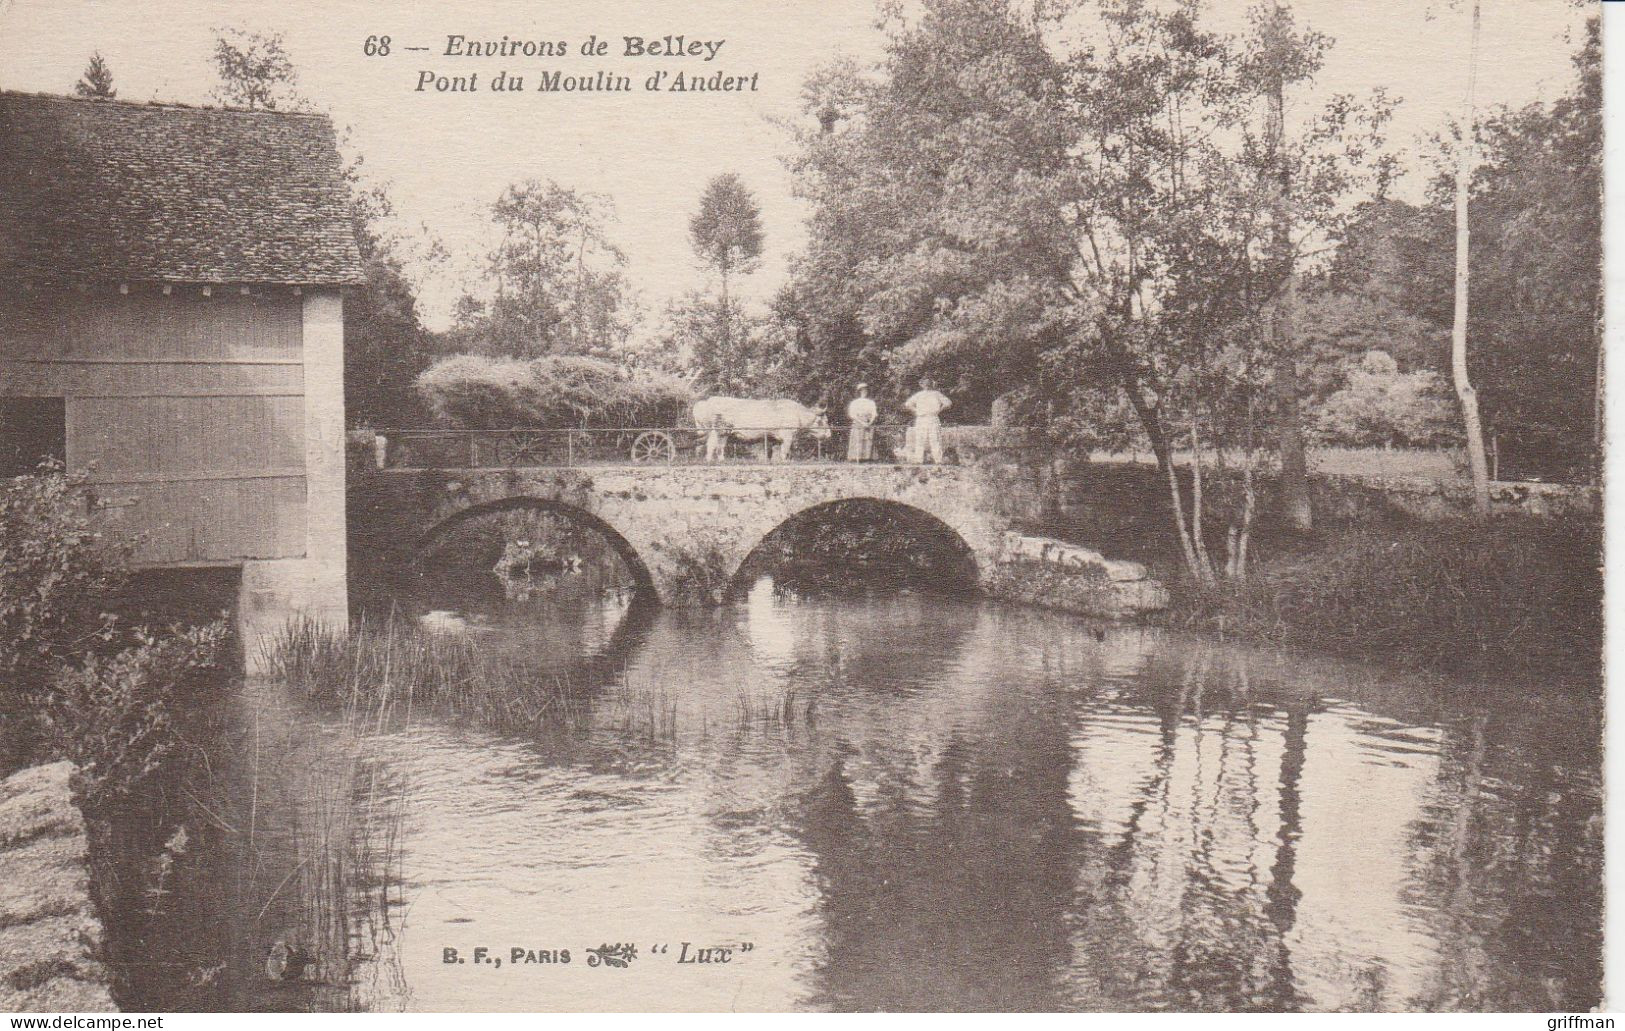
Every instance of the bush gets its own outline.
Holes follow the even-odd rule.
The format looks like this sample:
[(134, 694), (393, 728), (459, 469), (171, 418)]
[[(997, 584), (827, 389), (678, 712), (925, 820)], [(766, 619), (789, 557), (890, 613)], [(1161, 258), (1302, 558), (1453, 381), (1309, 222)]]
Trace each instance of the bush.
[(135, 633), (135, 643), (110, 657), (91, 655), (81, 665), (60, 671), (44, 704), (44, 717), (57, 753), (76, 763), (75, 792), (83, 810), (103, 814), (163, 772), (179, 750), (182, 738), (176, 731), (177, 716), (186, 697), (218, 671), (215, 660), (228, 628), (218, 621), (204, 627), (180, 630), (160, 639), (144, 629)]
[(668, 586), (671, 601), (677, 605), (717, 606), (724, 603), (733, 581), (733, 564), (726, 551), (715, 541), (701, 541), (690, 543), (673, 549), (673, 570)]
[(1462, 521), (1392, 529), (1366, 528), (1339, 532), (1330, 542), (1304, 554), (1263, 566), (1247, 586), (1232, 591), (1184, 589), (1172, 617), (1187, 624), (1285, 644), (1364, 656), (1429, 668), (1493, 670), (1510, 673), (1595, 676), (1601, 663), (1602, 578), (1600, 532), (1594, 525), (1562, 520), (1504, 519), (1487, 527)]
[(48, 467), (38, 475), (0, 480), (0, 690), (0, 710), (6, 729), (20, 738), (10, 759), (24, 763), (42, 758), (42, 750), (76, 762), (86, 801), (102, 802), (128, 793), (159, 770), (177, 745), (172, 723), (174, 697), (195, 675), (213, 667), (218, 646), (228, 633), (223, 623), (161, 636), (144, 628), (122, 625), (114, 611), (128, 582), (128, 547), (97, 532), (90, 523), (81, 480)]
[(549, 356), (528, 360), (462, 355), (440, 361), (419, 376), (416, 386), (436, 418), (465, 429), (504, 429), (513, 427), (558, 428), (605, 426), (668, 426), (683, 423), (694, 398), (690, 385), (674, 376), (645, 370), (627, 370), (602, 360), (577, 356)]
[(116, 648), (114, 617), (106, 611), (112, 597), (125, 584), (128, 550), (92, 529), (80, 480), (66, 476), (58, 468), (45, 470), (39, 475), (0, 480), (0, 690), (0, 708), (13, 712), (38, 704), (60, 666), (95, 648)]
[(1385, 351), (1371, 350), (1342, 364), (1343, 385), (1320, 404), (1312, 430), (1320, 442), (1343, 446), (1433, 447), (1455, 443), (1459, 435), (1456, 425), (1455, 409), (1437, 375), (1428, 369), (1402, 373), (1394, 359)]

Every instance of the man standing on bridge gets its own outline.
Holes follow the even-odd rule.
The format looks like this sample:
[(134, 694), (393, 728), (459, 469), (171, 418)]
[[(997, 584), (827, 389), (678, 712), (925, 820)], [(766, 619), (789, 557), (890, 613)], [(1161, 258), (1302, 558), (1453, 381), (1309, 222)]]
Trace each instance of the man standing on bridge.
[(873, 458), (873, 428), (878, 416), (876, 404), (869, 398), (866, 383), (858, 383), (856, 389), (858, 396), (848, 404), (847, 413), (850, 424), (847, 460), (853, 462), (866, 462)]
[(934, 464), (941, 464), (943, 460), (940, 414), (951, 406), (951, 399), (935, 390), (933, 381), (928, 377), (920, 379), (920, 390), (904, 401), (904, 407), (913, 413), (915, 417), (909, 458), (911, 462), (922, 464), (928, 451)]

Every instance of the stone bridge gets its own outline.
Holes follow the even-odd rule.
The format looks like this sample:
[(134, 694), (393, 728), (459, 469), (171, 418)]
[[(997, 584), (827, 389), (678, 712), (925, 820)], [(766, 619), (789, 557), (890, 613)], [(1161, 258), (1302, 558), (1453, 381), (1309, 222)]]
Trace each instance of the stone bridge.
[(1014, 459), (984, 458), (956, 465), (812, 463), (758, 464), (607, 464), (566, 467), (367, 470), (352, 481), (353, 550), (397, 564), (424, 556), (460, 524), (488, 513), (526, 508), (556, 511), (605, 534), (640, 580), (664, 599), (694, 560), (723, 565), (730, 578), (767, 534), (794, 517), (840, 500), (870, 499), (911, 510), (917, 523), (940, 531), (945, 542), (961, 547), (975, 563), (978, 578), (985, 584), (1007, 550), (1006, 531), (1042, 514), (1038, 474)]

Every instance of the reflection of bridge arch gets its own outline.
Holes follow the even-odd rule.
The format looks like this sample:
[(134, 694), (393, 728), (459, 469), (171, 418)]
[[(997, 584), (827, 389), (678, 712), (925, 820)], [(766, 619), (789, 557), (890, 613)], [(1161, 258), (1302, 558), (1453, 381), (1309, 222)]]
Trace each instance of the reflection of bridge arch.
[(580, 506), (557, 500), (527, 496), (517, 496), (477, 504), (461, 509), (442, 519), (419, 537), (413, 551), (413, 560), (419, 562), (437, 551), (458, 529), (484, 517), (515, 511), (530, 511), (556, 514), (597, 533), (611, 546), (627, 567), (640, 591), (652, 590), (653, 578), (642, 557), (624, 535), (603, 519)]
[(955, 584), (976, 585), (980, 572), (975, 551), (960, 531), (935, 514), (915, 505), (891, 499), (866, 495), (854, 496), (818, 501), (789, 515), (744, 548), (742, 557), (733, 573), (735, 585), (752, 574), (781, 540), (828, 517), (836, 515), (841, 507), (857, 503), (876, 506), (879, 510), (898, 519), (900, 529), (941, 549), (949, 558), (943, 571)]

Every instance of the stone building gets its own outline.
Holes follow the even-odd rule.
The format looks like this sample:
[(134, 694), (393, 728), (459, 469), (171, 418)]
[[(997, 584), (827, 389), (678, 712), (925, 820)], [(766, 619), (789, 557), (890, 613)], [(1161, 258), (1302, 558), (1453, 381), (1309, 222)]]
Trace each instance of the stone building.
[(334, 133), (325, 115), (92, 100), (0, 91), (0, 475), (17, 475), (52, 457), (90, 478), (92, 506), (108, 527), (134, 536), (136, 561), (144, 567), (229, 567), (240, 570), (239, 609), (252, 666), (255, 636), (300, 611), (339, 625), (346, 620), (342, 290), (363, 278)]

